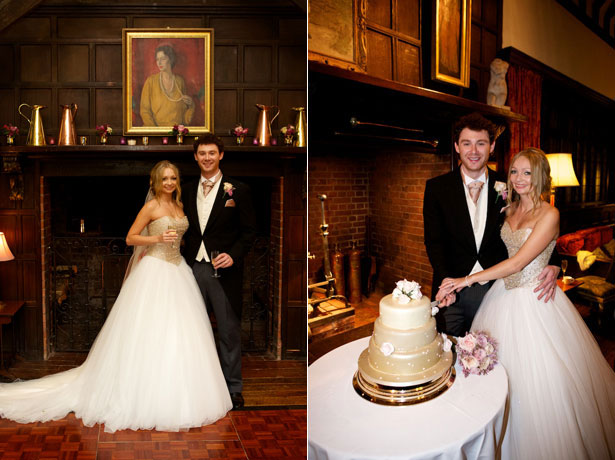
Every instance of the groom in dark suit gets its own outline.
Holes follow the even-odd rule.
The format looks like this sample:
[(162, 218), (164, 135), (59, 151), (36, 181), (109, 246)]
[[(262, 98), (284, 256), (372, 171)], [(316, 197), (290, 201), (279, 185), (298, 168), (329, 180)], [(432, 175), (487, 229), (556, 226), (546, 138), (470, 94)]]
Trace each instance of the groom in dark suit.
[[(428, 180), (425, 188), (423, 208), (425, 245), (433, 271), (432, 297), (436, 294), (443, 279), (447, 277), (459, 278), (489, 268), (508, 257), (506, 248), (500, 237), (500, 229), (505, 217), (505, 212), (501, 212), (506, 205), (505, 198), (495, 189), (496, 182), (506, 183), (506, 176), (487, 168), (487, 162), (495, 147), (496, 126), (481, 115), (474, 113), (463, 117), (454, 126), (455, 149), (459, 155), (460, 167), (448, 173)], [(482, 300), (493, 282), (483, 284), (477, 283), (459, 292), (457, 296), (453, 294), (442, 301), (440, 306), (446, 306), (437, 315), (438, 329), (454, 336), (460, 336), (468, 331)], [(536, 289), (539, 299), (545, 296), (545, 302), (554, 297), (556, 281), (559, 270), (559, 259), (556, 253), (539, 277), (542, 281)]]
[[(191, 266), (206, 303), (212, 307), (216, 319), (219, 341), (219, 358), (235, 410), (245, 405), (242, 393), (243, 385), (241, 371), (241, 328), (243, 259), (250, 249), (256, 233), (254, 212), (249, 187), (238, 181), (222, 174), (219, 166), (224, 154), (224, 146), (220, 138), (211, 134), (207, 134), (194, 141), (194, 157), (201, 171), (200, 181), (186, 184), (182, 192), (184, 209), (189, 221), (189, 227), (184, 237), (185, 245), (183, 252), (186, 262)], [(212, 260), (212, 251), (218, 251), (219, 255)], [(221, 277), (213, 277), (215, 268)]]

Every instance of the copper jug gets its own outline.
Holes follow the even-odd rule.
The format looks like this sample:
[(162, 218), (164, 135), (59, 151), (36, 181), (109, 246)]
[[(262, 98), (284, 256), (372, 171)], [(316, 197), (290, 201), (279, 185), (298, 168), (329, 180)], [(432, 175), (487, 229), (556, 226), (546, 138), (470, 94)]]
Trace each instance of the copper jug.
[(75, 103), (68, 105), (60, 105), (62, 112), (58, 141), (58, 145), (77, 145), (77, 139), (74, 121), (78, 107)]
[(307, 147), (307, 142), (306, 121), (305, 108), (303, 107), (295, 107), (291, 110), (298, 111), (295, 123), (296, 131), (296, 138), (294, 142), (294, 146), (299, 147)]
[[(279, 114), (280, 111), (278, 106), (267, 106), (260, 104), (256, 104), (256, 106), (260, 111), (257, 126), (255, 138), (259, 146), (267, 146), (271, 145), (271, 124)], [(272, 109), (276, 109), (275, 115), (270, 119)]]
[[(46, 108), (46, 106), (38, 105), (31, 105), (24, 103), (18, 107), (18, 112), (28, 121), (30, 125), (26, 142), (26, 145), (42, 146), (46, 145), (45, 137), (42, 120), (40, 113), (40, 109)], [(31, 118), (29, 118), (20, 111), (23, 106), (31, 107)]]

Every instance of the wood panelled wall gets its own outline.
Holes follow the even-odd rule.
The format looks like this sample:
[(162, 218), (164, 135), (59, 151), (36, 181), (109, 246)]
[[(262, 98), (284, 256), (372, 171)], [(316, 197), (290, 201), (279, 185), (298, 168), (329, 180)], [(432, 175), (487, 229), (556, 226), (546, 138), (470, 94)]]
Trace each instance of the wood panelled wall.
[(145, 4), (141, 7), (118, 9), (119, 15), (114, 8), (63, 7), (59, 8), (42, 6), (0, 33), (0, 56), (4, 57), (0, 71), (0, 122), (17, 124), (24, 136), (27, 132), (27, 122), (16, 112), (20, 103), (45, 105), (42, 114), (46, 135), (57, 137), (61, 104), (77, 103), (79, 107), (75, 125), (80, 135), (93, 134), (96, 124), (110, 123), (118, 136), (122, 132), (122, 27), (206, 27), (214, 29), (214, 129), (217, 134), (227, 136), (238, 121), (254, 132), (258, 115), (255, 103), (280, 106), (280, 116), (273, 122), (273, 128), (294, 122), (296, 114), (291, 108), (306, 105), (306, 19), (300, 12), (287, 7), (280, 10), (270, 7), (243, 9), (239, 7), (209, 10), (203, 7), (163, 8)]
[[(44, 2), (26, 16), (0, 32), (0, 124), (11, 123), (19, 126), (21, 133), (16, 143), (23, 146), (28, 130), (27, 122), (16, 111), (21, 103), (45, 105), (42, 115), (46, 136), (58, 137), (61, 104), (77, 103), (79, 107), (75, 123), (78, 135), (88, 135), (93, 144), (96, 124), (109, 123), (115, 129), (110, 144), (118, 144), (122, 126), (122, 27), (205, 27), (214, 29), (214, 131), (231, 141), (229, 132), (238, 122), (249, 128), (251, 135), (255, 131), (258, 114), (255, 104), (278, 105), (281, 113), (273, 124), (274, 135), (280, 126), (294, 122), (296, 114), (291, 108), (306, 105), (306, 15), (290, 1), (232, 2), (232, 6), (204, 6), (202, 2), (178, 0), (175, 5), (163, 6), (157, 3), (129, 1), (112, 7), (108, 2), (96, 1), (70, 3)], [(0, 231), (6, 232), (8, 243), (16, 257), (14, 261), (0, 263), (0, 298), (27, 300), (24, 311), (25, 335), (24, 357), (41, 358), (43, 354), (42, 330), (40, 185), (36, 162), (23, 163), (25, 190), (24, 201), (8, 201), (9, 176), (3, 173), (0, 178)], [(285, 317), (294, 322), (280, 325), (287, 337), (305, 336), (305, 320), (299, 322), (296, 312)], [(282, 344), (284, 356), (305, 356), (305, 340), (292, 339), (289, 350)], [(293, 228), (303, 228), (296, 221), (296, 214), (305, 217), (305, 202), (288, 202), (293, 215)], [(286, 180), (292, 190), (300, 189), (304, 171), (290, 171)], [(305, 312), (305, 293), (287, 292), (294, 305), (301, 303)], [(296, 251), (305, 253), (305, 238)], [(150, 143), (158, 143), (159, 139), (153, 138)]]

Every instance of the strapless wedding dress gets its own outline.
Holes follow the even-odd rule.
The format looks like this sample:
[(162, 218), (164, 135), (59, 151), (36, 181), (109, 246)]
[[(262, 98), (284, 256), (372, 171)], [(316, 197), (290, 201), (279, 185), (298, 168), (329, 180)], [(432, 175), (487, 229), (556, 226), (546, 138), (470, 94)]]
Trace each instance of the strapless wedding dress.
[[(615, 374), (604, 358), (595, 340), (573, 305), (560, 288), (556, 289), (555, 298), (547, 303), (538, 299), (533, 290), (537, 285), (537, 277), (547, 264), (555, 245), (553, 240), (542, 253), (520, 272), (495, 282), (484, 298), (472, 325), (473, 331), (484, 330), (497, 339), (499, 344), (498, 355), (509, 376), (509, 395), (510, 413), (502, 450), (502, 459), (532, 460), (536, 459), (555, 460), (607, 459), (615, 457)], [(502, 227), (501, 236), (512, 258), (531, 234), (531, 229), (523, 228), (513, 232), (507, 222)]]
[[(22, 423), (60, 419), (72, 411), (88, 426), (105, 423), (105, 431), (111, 432), (122, 429), (155, 429), (163, 431), (177, 431), (212, 423), (226, 415), (232, 405), (217, 354), (212, 330), (202, 296), (191, 270), (179, 253), (179, 243), (169, 244), (158, 244), (148, 247), (146, 254), (126, 279), (120, 293), (85, 362), (78, 368), (34, 380), (0, 385), (0, 416)], [(188, 218), (176, 219), (166, 216), (149, 223), (148, 228), (149, 235), (161, 235), (172, 222), (178, 230), (178, 241), (188, 228)]]

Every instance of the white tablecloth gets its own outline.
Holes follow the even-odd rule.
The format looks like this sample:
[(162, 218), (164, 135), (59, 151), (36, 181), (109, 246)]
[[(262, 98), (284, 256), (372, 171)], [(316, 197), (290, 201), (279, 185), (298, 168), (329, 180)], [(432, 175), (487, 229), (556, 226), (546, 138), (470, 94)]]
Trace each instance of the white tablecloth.
[(486, 376), (470, 376), (466, 379), (457, 365), (455, 383), (444, 393), (433, 400), (410, 406), (384, 406), (375, 404), (361, 398), (352, 387), (352, 378), (357, 368), (357, 360), (361, 352), (368, 344), (368, 337), (344, 345), (328, 353), (313, 363), (308, 370), (308, 459), (315, 460), (383, 459), (494, 459), (501, 435), (508, 389), (507, 374), (500, 363)]

